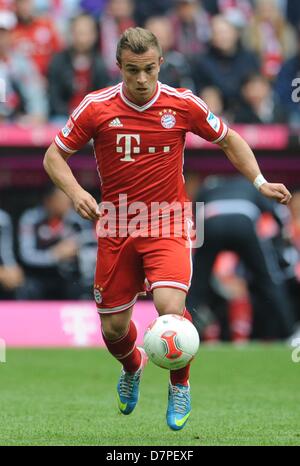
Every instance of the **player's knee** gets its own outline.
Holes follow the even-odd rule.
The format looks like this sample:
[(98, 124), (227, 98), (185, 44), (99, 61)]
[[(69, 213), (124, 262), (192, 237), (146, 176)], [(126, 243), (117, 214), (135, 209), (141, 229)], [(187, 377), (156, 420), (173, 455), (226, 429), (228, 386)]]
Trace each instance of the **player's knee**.
[(127, 327), (122, 324), (112, 323), (107, 323), (106, 321), (105, 325), (102, 321), (102, 330), (104, 335), (107, 340), (116, 340), (122, 337), (126, 333), (127, 329)]
[(185, 307), (184, 304), (168, 303), (164, 303), (166, 304), (160, 304), (156, 306), (159, 315), (172, 314), (182, 315)]
[(168, 288), (158, 288), (153, 291), (154, 303), (156, 308), (159, 315), (171, 314), (175, 314), (182, 315), (184, 311), (185, 306), (185, 302), (186, 296), (184, 292), (180, 290)]

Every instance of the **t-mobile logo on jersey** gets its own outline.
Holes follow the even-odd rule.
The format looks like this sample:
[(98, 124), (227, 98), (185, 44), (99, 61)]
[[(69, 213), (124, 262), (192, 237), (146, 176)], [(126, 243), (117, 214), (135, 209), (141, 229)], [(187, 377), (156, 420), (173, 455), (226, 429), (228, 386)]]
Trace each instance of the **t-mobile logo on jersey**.
[(128, 162), (136, 161), (131, 157), (132, 151), (132, 142), (130, 141), (134, 140), (137, 144), (137, 146), (133, 147), (133, 153), (135, 154), (139, 154), (140, 152), (140, 147), (138, 147), (140, 144), (140, 135), (138, 134), (117, 134), (117, 144), (118, 144), (116, 148), (117, 153), (123, 153), (123, 147), (119, 145), (122, 139), (124, 138), (125, 140), (125, 150), (124, 157), (119, 160), (123, 161)]
[[(117, 142), (116, 153), (124, 153), (124, 157), (119, 160), (126, 162), (132, 162), (136, 160), (130, 155), (135, 154), (140, 154), (140, 134), (117, 134)], [(148, 154), (155, 154), (157, 149), (156, 147), (148, 147)], [(170, 152), (170, 146), (164, 146), (162, 147), (164, 153)], [(124, 138), (125, 140), (125, 146), (119, 145)], [(137, 144), (133, 147), (134, 142)]]

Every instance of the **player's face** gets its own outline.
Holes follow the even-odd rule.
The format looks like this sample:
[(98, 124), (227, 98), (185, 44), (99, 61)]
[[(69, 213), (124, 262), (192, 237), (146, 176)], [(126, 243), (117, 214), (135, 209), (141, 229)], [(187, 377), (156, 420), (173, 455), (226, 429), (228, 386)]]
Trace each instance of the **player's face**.
[(129, 50), (123, 50), (120, 64), (118, 64), (121, 72), (127, 96), (136, 103), (141, 104), (146, 103), (152, 96), (155, 92), (160, 66), (162, 64), (163, 60), (156, 48), (150, 48), (148, 51), (142, 54), (136, 54)]

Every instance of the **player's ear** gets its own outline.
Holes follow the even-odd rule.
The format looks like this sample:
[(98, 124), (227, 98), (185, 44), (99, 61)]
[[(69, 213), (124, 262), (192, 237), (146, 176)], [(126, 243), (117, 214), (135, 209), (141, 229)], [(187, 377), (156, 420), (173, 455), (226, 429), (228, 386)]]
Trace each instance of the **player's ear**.
[(117, 67), (121, 70), (122, 66), (120, 62), (117, 60), (116, 63)]
[(164, 63), (164, 59), (165, 58), (161, 57), (159, 59), (159, 69), (160, 71), (160, 66)]

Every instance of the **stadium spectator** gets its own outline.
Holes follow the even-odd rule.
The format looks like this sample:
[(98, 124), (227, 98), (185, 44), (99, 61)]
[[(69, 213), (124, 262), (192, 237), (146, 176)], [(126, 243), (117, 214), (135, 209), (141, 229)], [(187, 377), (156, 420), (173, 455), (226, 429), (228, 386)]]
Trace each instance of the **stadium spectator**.
[(291, 0), (282, 0), (283, 6), (283, 13), (284, 15), (287, 19), (296, 29), (299, 28), (300, 24), (300, 3), (299, 1)]
[(15, 258), (13, 242), (13, 229), (10, 217), (7, 213), (0, 209), (0, 299), (14, 299), (16, 290), (24, 283), (24, 275), (22, 270)]
[(175, 50), (174, 49), (174, 31), (172, 27), (172, 24), (169, 18), (165, 16), (159, 17), (152, 17), (147, 20), (144, 27), (156, 35), (160, 43), (162, 48), (164, 61), (161, 67), (159, 77), (162, 82), (173, 87), (183, 88), (182, 87), (188, 88), (194, 91), (195, 87), (191, 75), (191, 69), (190, 65), (183, 54)]
[(80, 6), (82, 10), (88, 13), (97, 19), (101, 16), (105, 8), (108, 1), (109, 0), (80, 0)]
[(65, 42), (68, 40), (68, 29), (69, 21), (74, 17), (83, 12), (80, 6), (80, 0), (34, 0), (35, 9), (36, 15), (46, 15), (51, 18)]
[(17, 18), (17, 23), (14, 29), (12, 38), (13, 48), (18, 52), (31, 59), (36, 65), (38, 69), (43, 76), (46, 76), (49, 62), (53, 54), (61, 49), (61, 40), (56, 30), (53, 22), (47, 17), (40, 17), (35, 15), (34, 4), (33, 0), (15, 0), (15, 11)]
[(11, 11), (13, 11), (13, 6), (14, 0), (0, 0), (0, 10)]
[(175, 0), (175, 5), (173, 14), (171, 16), (174, 38), (174, 48), (183, 54), (187, 57), (201, 53), (206, 49), (206, 45), (210, 38), (211, 33), (210, 24), (210, 18), (206, 11), (202, 8), (201, 1), (193, 0)]
[(39, 73), (32, 61), (22, 55), (12, 51), (11, 44), (11, 34), (16, 23), (16, 19), (13, 13), (8, 11), (0, 11), (0, 78), (5, 84), (5, 99), (1, 99), (0, 106), (0, 121), (9, 121), (14, 120), (24, 124), (35, 124), (42, 123), (46, 120), (47, 114), (47, 103), (44, 86)]
[(49, 67), (49, 90), (50, 112), (51, 117), (57, 119), (66, 120), (67, 116), (74, 110), (82, 99), (89, 92), (108, 85), (109, 78), (105, 66), (101, 57), (97, 51), (97, 30), (95, 21), (90, 15), (82, 14), (73, 18), (70, 29), (71, 41), (70, 46), (58, 53), (54, 55)]
[(291, 223), (290, 227), (291, 231), (290, 231), (293, 244), (297, 247), (297, 248), (300, 253), (300, 190), (294, 192), (293, 195), (292, 201), (290, 206), (291, 216)]
[(134, 5), (133, 0), (108, 0), (105, 10), (100, 20), (100, 50), (110, 76), (113, 82), (119, 81), (120, 77), (119, 69), (117, 66), (114, 53), (120, 36), (127, 28), (135, 26), (135, 21), (133, 16), (134, 12)]
[(225, 111), (224, 100), (222, 94), (218, 88), (212, 86), (208, 86), (203, 88), (199, 95), (201, 99), (205, 102), (214, 114), (220, 117), (227, 123), (232, 122), (233, 116), (229, 111)]
[(298, 41), (297, 39), (298, 49), (297, 54), (284, 63), (278, 75), (275, 85), (275, 89), (279, 97), (282, 106), (287, 111), (290, 125), (297, 128), (300, 127), (300, 53), (300, 28), (298, 31)]
[(238, 14), (240, 17), (242, 22), (245, 23), (250, 19), (253, 13), (253, 0), (202, 0), (204, 6), (209, 13), (213, 16), (220, 14)]
[(300, 299), (300, 190), (293, 192), (293, 195), (291, 205), (289, 206), (291, 214), (289, 229), (289, 235), (290, 243), (285, 247), (284, 256), (287, 265), (286, 274), (293, 303), (295, 316), (299, 325), (300, 323), (300, 305), (299, 307)]
[(19, 228), (19, 253), (26, 272), (26, 280), (24, 286), (19, 289), (17, 295), (18, 299), (78, 299), (85, 295), (85, 289), (81, 285), (80, 269), (78, 262), (78, 254), (79, 248), (82, 243), (82, 236), (88, 229), (91, 236), (90, 224), (79, 217), (71, 207), (71, 202), (63, 192), (51, 185), (44, 194), (43, 205), (25, 211), (20, 219)]
[(201, 325), (202, 319), (201, 313), (210, 307), (210, 285), (213, 265), (219, 252), (224, 251), (231, 251), (237, 253), (248, 272), (246, 276), (249, 283), (255, 311), (254, 334), (256, 338), (281, 339), (286, 338), (292, 334), (294, 322), (294, 317), (289, 296), (286, 286), (284, 273), (279, 262), (278, 255), (272, 241), (269, 237), (259, 238), (256, 229), (257, 222), (263, 212), (270, 212), (282, 228), (282, 222), (280, 212), (277, 205), (265, 198), (246, 180), (240, 177), (227, 178), (229, 179), (214, 178), (202, 186), (196, 200), (205, 203), (204, 243), (202, 247), (197, 249), (194, 259), (193, 277), (187, 300), (187, 305), (193, 316), (195, 325)]
[(259, 63), (255, 54), (244, 49), (240, 42), (240, 34), (238, 29), (233, 25), (223, 16), (219, 15), (212, 18), (212, 36), (209, 50), (203, 55), (195, 58), (193, 75), (197, 86), (198, 93), (200, 93), (204, 87), (211, 86), (217, 87), (221, 92), (223, 96), (225, 104), (226, 110), (230, 104), (230, 108), (234, 107), (240, 99), (240, 89), (242, 81), (251, 73), (259, 71)]
[(135, 4), (134, 17), (138, 26), (144, 26), (146, 20), (153, 16), (159, 16), (167, 14), (170, 9), (174, 6), (174, 0), (135, 0)]
[(267, 78), (258, 74), (248, 76), (244, 81), (241, 89), (242, 101), (235, 115), (235, 122), (247, 124), (266, 124), (287, 123), (287, 115), (284, 111)]
[(244, 44), (256, 53), (260, 57), (261, 63), (261, 70), (263, 75), (272, 80), (276, 77), (284, 60), (290, 58), (296, 51), (296, 36), (292, 27), (285, 19), (277, 5), (276, 0), (256, 0), (255, 13), (244, 32)]

